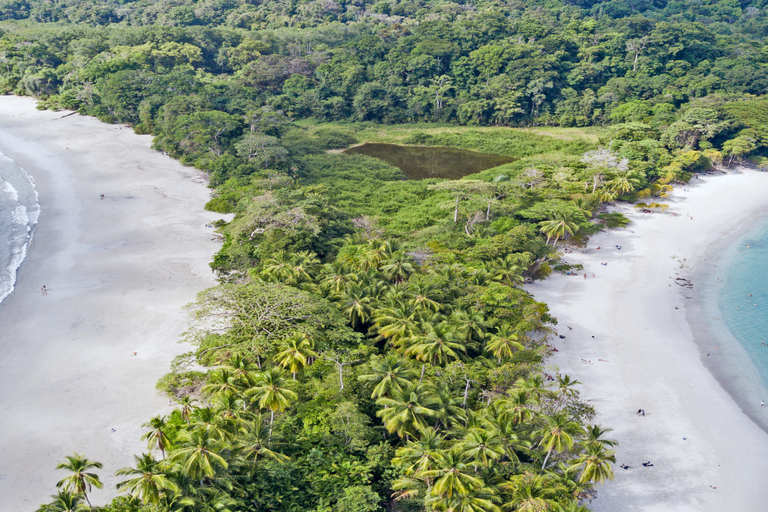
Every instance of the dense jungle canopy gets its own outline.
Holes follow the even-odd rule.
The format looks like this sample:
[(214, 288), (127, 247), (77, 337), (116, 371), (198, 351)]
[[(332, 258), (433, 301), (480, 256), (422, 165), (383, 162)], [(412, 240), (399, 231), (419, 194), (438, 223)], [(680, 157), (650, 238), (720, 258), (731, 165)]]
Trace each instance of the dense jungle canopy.
[[(421, 0), (201, 1), (0, 0), (0, 92), (39, 97), (41, 108), (69, 109), (154, 135), (156, 148), (208, 173), (215, 194), (206, 208), (235, 216), (217, 225), (224, 244), (212, 263), (222, 285), (204, 292), (190, 308), (198, 322), (188, 335), (196, 350), (177, 359), (159, 387), (180, 403), (172, 415), (147, 422), (148, 453), (138, 456), (109, 511), (452, 511), (461, 512), (581, 510), (603, 480), (612, 478), (613, 446), (568, 377), (546, 365), (555, 320), (521, 286), (555, 272), (579, 271), (562, 260), (559, 247), (583, 244), (594, 232), (626, 225), (628, 219), (605, 206), (628, 200), (647, 210), (662, 210), (670, 186), (717, 165), (766, 165), (768, 64), (768, 7), (764, 1), (553, 1), (523, 0), (461, 2)], [(511, 157), (515, 161), (459, 180), (405, 180), (400, 170), (374, 158), (333, 152), (365, 140), (461, 148)], [(62, 465), (73, 472), (43, 511), (78, 509), (98, 482), (93, 461), (77, 454)]]

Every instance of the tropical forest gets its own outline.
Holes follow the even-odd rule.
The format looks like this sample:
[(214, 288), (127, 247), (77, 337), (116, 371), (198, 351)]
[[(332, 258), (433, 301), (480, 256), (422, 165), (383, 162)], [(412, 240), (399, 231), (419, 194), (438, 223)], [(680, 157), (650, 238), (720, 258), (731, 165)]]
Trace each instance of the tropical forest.
[[(193, 323), (183, 339), (193, 350), (176, 358), (157, 388), (177, 404), (172, 413), (144, 419), (146, 450), (119, 473), (118, 497), (104, 507), (90, 504), (100, 492), (99, 462), (73, 450), (61, 454), (60, 483), (39, 512), (94, 510), (109, 512), (415, 512), (586, 511), (616, 463), (609, 425), (596, 424), (594, 408), (579, 395), (579, 382), (546, 363), (558, 322), (523, 287), (554, 272), (579, 273), (562, 258), (598, 232), (622, 227), (630, 221), (609, 207), (622, 200), (649, 211), (663, 210), (670, 188), (716, 166), (748, 165), (768, 168), (768, 44), (768, 3), (761, 0), (569, 0), (0, 0), (0, 92), (38, 97), (40, 109), (72, 110), (154, 136), (154, 148), (204, 172), (213, 195), (205, 207), (232, 220), (215, 222), (222, 246), (210, 264), (220, 282), (187, 307)], [(413, 178), (401, 167), (353, 150), (373, 144), (459, 150), (503, 157), (503, 162), (478, 171)]]

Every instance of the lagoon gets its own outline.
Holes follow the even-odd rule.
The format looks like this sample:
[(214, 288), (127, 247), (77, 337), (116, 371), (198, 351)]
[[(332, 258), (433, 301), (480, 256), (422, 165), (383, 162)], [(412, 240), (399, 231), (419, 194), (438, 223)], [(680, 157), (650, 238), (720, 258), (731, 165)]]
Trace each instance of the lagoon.
[(381, 143), (366, 143), (344, 150), (348, 154), (360, 154), (378, 158), (402, 170), (408, 180), (418, 180), (430, 178), (457, 179), (491, 168), (515, 161), (512, 157), (477, 152), (446, 147), (428, 146), (410, 146)]

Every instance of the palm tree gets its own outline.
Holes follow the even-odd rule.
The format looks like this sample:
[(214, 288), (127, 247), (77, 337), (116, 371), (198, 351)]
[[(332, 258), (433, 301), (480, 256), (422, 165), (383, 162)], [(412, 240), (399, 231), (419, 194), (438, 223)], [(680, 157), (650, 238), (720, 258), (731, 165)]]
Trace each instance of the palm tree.
[(282, 412), (293, 401), (298, 400), (298, 395), (287, 387), (288, 383), (284, 377), (284, 371), (280, 368), (274, 367), (257, 375), (255, 386), (247, 391), (246, 394), (258, 401), (258, 406), (262, 409), (270, 409), (270, 430), (274, 420), (274, 413), (278, 411)]
[(321, 283), (323, 288), (333, 293), (338, 294), (344, 293), (349, 285), (356, 282), (355, 275), (349, 267), (340, 262), (336, 261), (325, 267), (325, 273)]
[(508, 399), (504, 400), (503, 404), (508, 410), (513, 424), (518, 425), (526, 422), (532, 418), (533, 412), (531, 408), (536, 402), (529, 394), (528, 390), (522, 389), (517, 389), (512, 391)]
[(148, 448), (151, 450), (155, 448), (160, 449), (163, 459), (165, 458), (165, 448), (170, 445), (170, 441), (166, 433), (168, 427), (165, 416), (156, 416), (148, 422), (143, 424), (142, 427), (151, 429), (150, 431), (142, 435), (141, 440), (148, 440)]
[(433, 468), (424, 470), (418, 473), (419, 478), (434, 480), (429, 494), (436, 497), (452, 498), (463, 495), (469, 495), (474, 491), (483, 487), (483, 480), (472, 474), (474, 470), (469, 458), (457, 449), (436, 451)]
[(407, 280), (409, 276), (415, 272), (415, 269), (411, 262), (411, 260), (406, 254), (401, 251), (396, 251), (390, 258), (381, 268), (381, 271), (385, 278), (394, 283), (399, 284)]
[(253, 420), (243, 424), (239, 434), (236, 438), (236, 449), (238, 454), (246, 461), (251, 461), (253, 467), (260, 458), (267, 458), (279, 463), (283, 463), (288, 461), (289, 457), (274, 451), (269, 448), (271, 443), (270, 438), (271, 428), (267, 428), (264, 419), (261, 415), (257, 415)]
[(514, 331), (510, 325), (504, 324), (498, 329), (496, 333), (490, 335), (489, 339), (486, 343), (485, 350), (493, 355), (497, 359), (500, 364), (505, 360), (512, 358), (515, 352), (524, 348), (522, 343), (520, 334)]
[(489, 467), (492, 462), (501, 458), (505, 453), (505, 449), (501, 439), (491, 430), (479, 428), (472, 428), (463, 439), (458, 442), (457, 447), (461, 452), (465, 456), (476, 466)]
[(450, 386), (445, 381), (438, 381), (433, 387), (433, 393), (434, 403), (432, 407), (436, 412), (436, 419), (435, 428), (442, 424), (444, 428), (448, 428), (462, 421), (466, 421), (466, 415), (472, 411), (466, 411), (462, 406), (461, 400), (454, 394)]
[(249, 387), (253, 383), (256, 367), (252, 362), (244, 357), (240, 354), (235, 354), (228, 359), (224, 364), (228, 367), (230, 371), (235, 378), (238, 389)]
[(51, 503), (42, 505), (36, 512), (84, 512), (88, 508), (81, 503), (82, 499), (81, 494), (76, 492), (72, 492), (67, 490), (60, 490), (56, 495), (52, 495), (53, 500)]
[(409, 292), (411, 296), (411, 299), (409, 303), (416, 311), (439, 311), (443, 308), (439, 302), (441, 298), (440, 293), (435, 287), (427, 285), (413, 284), (409, 283)]
[(274, 356), (274, 360), (281, 366), (290, 370), (292, 374), (293, 380), (295, 380), (296, 372), (308, 364), (309, 358), (318, 356), (312, 349), (312, 341), (309, 336), (303, 333), (295, 333), (289, 337), (283, 342), (281, 351)]
[(569, 220), (563, 214), (558, 214), (552, 219), (546, 220), (539, 223), (540, 231), (547, 236), (547, 245), (552, 238), (554, 238), (553, 247), (556, 246), (558, 240), (565, 237), (566, 235), (573, 235), (579, 228), (578, 224)]
[(435, 510), (455, 512), (501, 512), (501, 510), (495, 503), (502, 501), (492, 488), (486, 487), (472, 490), (470, 494), (459, 494), (451, 497), (435, 496), (429, 496), (426, 501), (430, 510)]
[(611, 468), (610, 463), (615, 463), (615, 455), (613, 451), (607, 450), (604, 446), (597, 444), (588, 444), (586, 452), (582, 454), (573, 461), (571, 468), (576, 469), (581, 469), (582, 471), (578, 481), (582, 483), (590, 482), (599, 484), (603, 482), (607, 479), (612, 480), (614, 476)]
[(591, 425), (586, 430), (584, 440), (585, 444), (591, 444), (606, 447), (616, 446), (617, 442), (613, 440), (603, 438), (603, 435), (613, 430), (609, 428), (604, 429), (598, 425)]
[(416, 324), (414, 312), (407, 305), (401, 304), (399, 307), (379, 309), (374, 312), (374, 324), (381, 338), (389, 339), (392, 345), (397, 346), (402, 339), (412, 336), (416, 330)]
[(229, 437), (230, 433), (227, 429), (228, 426), (219, 415), (217, 410), (210, 406), (196, 408), (192, 414), (192, 422), (191, 431), (204, 431), (212, 438), (223, 440)]
[(179, 438), (179, 445), (172, 454), (171, 459), (181, 465), (181, 471), (190, 478), (202, 482), (215, 476), (217, 468), (227, 469), (228, 465), (226, 461), (218, 452), (220, 441), (212, 437), (207, 430), (180, 431)]
[(230, 431), (234, 431), (238, 425), (246, 411), (246, 402), (241, 395), (230, 392), (226, 392), (216, 396), (213, 402), (215, 414), (219, 416), (228, 427)]
[(608, 188), (619, 196), (633, 191), (637, 185), (639, 185), (640, 181), (632, 171), (626, 170), (622, 171), (617, 169), (614, 176), (607, 184)]
[(490, 264), (493, 272), (493, 279), (510, 286), (518, 286), (524, 283), (523, 273), (527, 268), (519, 264), (519, 257), (510, 254), (503, 258), (499, 258)]
[(209, 395), (215, 395), (223, 393), (230, 392), (237, 394), (240, 392), (239, 379), (235, 373), (229, 368), (220, 368), (210, 372), (207, 376), (207, 380), (205, 385), (201, 389), (202, 392)]
[(83, 455), (75, 454), (66, 457), (67, 460), (58, 464), (55, 469), (64, 469), (73, 473), (56, 483), (56, 487), (83, 495), (90, 508), (93, 508), (86, 493), (91, 491), (93, 487), (102, 488), (103, 484), (95, 473), (88, 471), (94, 468), (99, 469), (103, 466), (100, 462), (92, 461)]
[(558, 505), (555, 511), (558, 512), (590, 512), (590, 510), (587, 506), (583, 506), (579, 505), (578, 500), (570, 501), (567, 505)]
[(416, 376), (416, 372), (408, 366), (407, 361), (398, 357), (395, 353), (389, 352), (386, 357), (373, 359), (370, 364), (372, 373), (359, 376), (358, 381), (370, 383), (374, 385), (371, 398), (390, 397), (397, 393), (401, 393), (404, 387), (408, 386)]
[(181, 406), (180, 409), (181, 418), (186, 421), (189, 426), (190, 416), (194, 408), (195, 399), (188, 395), (186, 395), (175, 401)]
[(146, 453), (141, 456), (134, 456), (136, 463), (136, 468), (125, 468), (118, 470), (116, 474), (122, 476), (132, 476), (133, 478), (120, 482), (116, 486), (118, 490), (124, 490), (144, 504), (158, 505), (163, 497), (168, 493), (174, 494), (180, 491), (179, 486), (169, 479), (161, 464), (153, 458), (151, 454)]
[(574, 444), (574, 436), (581, 433), (582, 429), (580, 425), (574, 421), (565, 413), (558, 412), (550, 416), (542, 416), (545, 425), (536, 432), (536, 436), (541, 438), (538, 445), (547, 450), (547, 454), (542, 465), (542, 469), (544, 469), (550, 456), (553, 451), (560, 453), (572, 448)]
[(293, 254), (290, 259), (291, 268), (290, 269), (290, 274), (292, 283), (301, 283), (313, 280), (320, 265), (320, 261), (315, 253), (307, 251), (300, 251), (300, 252)]
[(408, 439), (410, 435), (428, 427), (428, 420), (436, 417), (438, 412), (434, 410), (435, 401), (431, 387), (425, 384), (410, 384), (403, 387), (402, 393), (398, 393), (393, 398), (383, 397), (377, 399), (376, 404), (382, 408), (375, 414), (383, 420), (385, 427), (391, 433), (397, 432), (400, 437)]
[(444, 364), (454, 360), (460, 359), (460, 353), (466, 353), (465, 345), (460, 341), (460, 337), (454, 326), (447, 322), (442, 322), (435, 325), (427, 323), (424, 327), (425, 331), (410, 338), (410, 346), (405, 350), (405, 355), (412, 356), (421, 361), (428, 362), (433, 365)]
[(521, 475), (517, 475), (501, 486), (510, 493), (510, 501), (504, 504), (504, 508), (522, 512), (541, 512), (553, 509), (558, 503), (553, 499), (566, 489), (552, 477), (527, 472)]
[(391, 463), (404, 468), (407, 474), (412, 475), (432, 467), (437, 451), (444, 448), (444, 437), (431, 428), (427, 428), (420, 431), (418, 438), (397, 449), (394, 457)]
[(353, 328), (357, 328), (362, 324), (368, 321), (372, 310), (371, 306), (372, 298), (367, 288), (359, 285), (350, 285), (347, 289), (341, 296), (343, 312), (349, 320)]
[(482, 342), (485, 338), (488, 326), (485, 315), (479, 311), (474, 311), (470, 312), (464, 311), (457, 311), (452, 314), (449, 321), (455, 326), (457, 331), (462, 334), (465, 341), (470, 345), (474, 341)]
[(291, 264), (290, 256), (286, 251), (281, 250), (265, 260), (262, 269), (261, 274), (271, 281), (280, 281), (284, 280), (288, 277)]

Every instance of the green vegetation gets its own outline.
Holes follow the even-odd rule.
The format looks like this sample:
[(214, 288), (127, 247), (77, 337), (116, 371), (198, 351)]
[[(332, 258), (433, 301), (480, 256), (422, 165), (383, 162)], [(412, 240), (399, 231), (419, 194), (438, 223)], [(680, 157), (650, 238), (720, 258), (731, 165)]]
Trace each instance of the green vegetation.
[[(211, 265), (222, 282), (189, 306), (199, 321), (188, 334), (196, 350), (177, 359), (159, 387), (179, 402), (173, 413), (146, 422), (147, 453), (136, 456), (135, 467), (121, 469), (123, 494), (103, 511), (421, 511), (578, 510), (597, 484), (612, 477), (613, 447), (567, 376), (546, 377), (543, 364), (554, 319), (520, 285), (571, 268), (559, 260), (558, 244), (578, 245), (600, 229), (624, 227), (629, 219), (604, 207), (618, 200), (640, 201), (638, 208), (663, 211), (670, 185), (713, 167), (751, 161), (766, 166), (768, 57), (764, 40), (768, 17), (761, 2), (594, 1), (442, 2), (431, 0), (244, 2), (201, 0), (155, 1), (0, 0), (0, 92), (38, 96), (42, 108), (67, 108), (154, 135), (156, 148), (209, 173), (214, 196), (206, 208), (236, 215), (218, 228), (225, 242)], [(400, 170), (373, 158), (338, 153), (359, 142), (383, 142), (460, 148), (513, 157), (516, 161), (458, 180), (407, 181)], [(75, 454), (60, 466), (73, 472), (43, 511), (83, 509), (99, 479), (92, 471), (99, 464)]]

